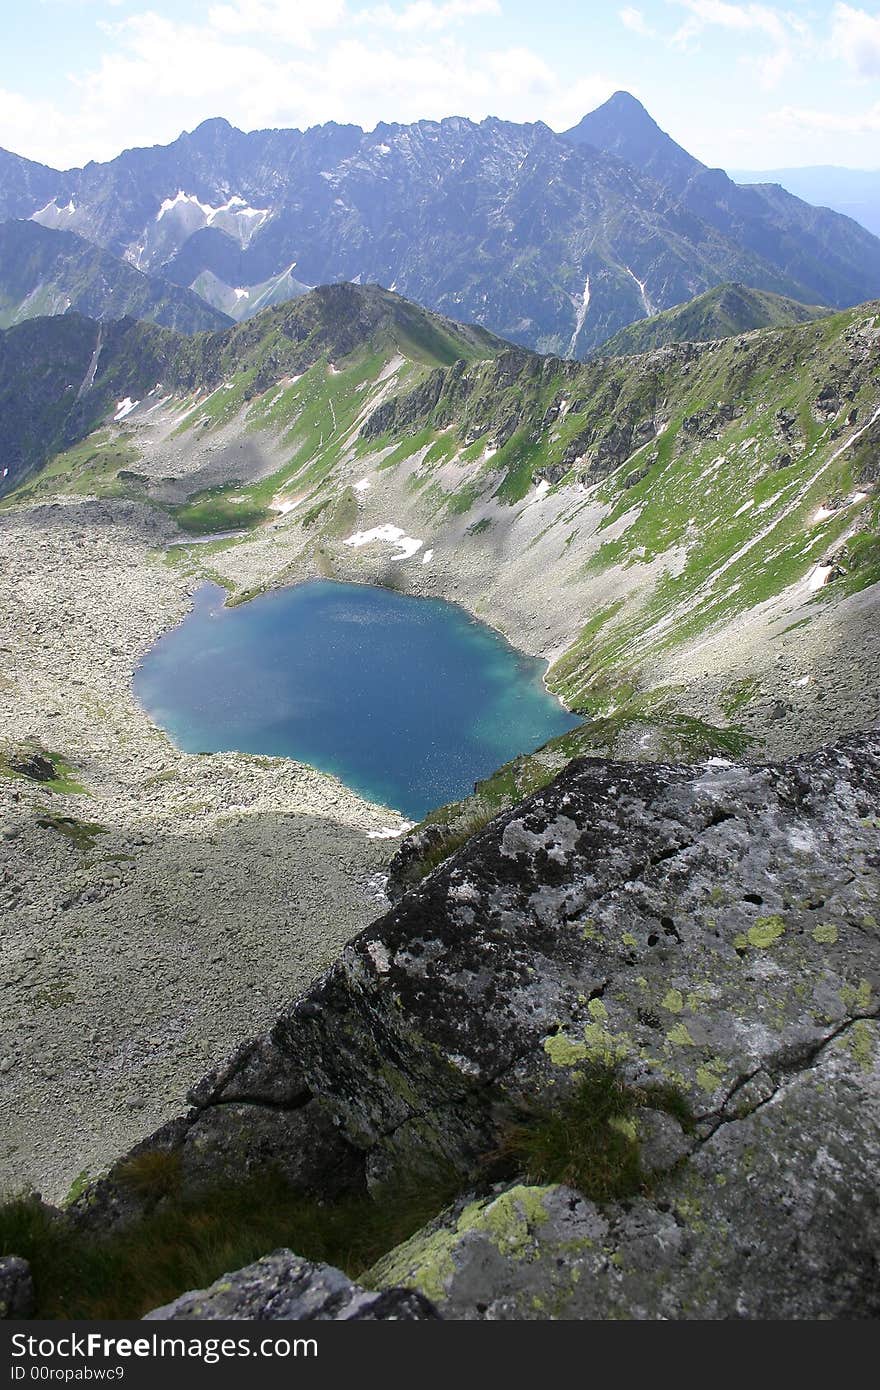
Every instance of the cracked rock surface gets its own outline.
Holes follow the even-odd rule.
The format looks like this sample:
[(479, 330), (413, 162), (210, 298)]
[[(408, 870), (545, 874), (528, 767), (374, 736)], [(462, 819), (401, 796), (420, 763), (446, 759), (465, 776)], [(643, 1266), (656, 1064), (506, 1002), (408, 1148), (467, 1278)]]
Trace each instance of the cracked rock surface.
[[(341, 959), (260, 1038), (237, 1052), (189, 1093), (194, 1108), (147, 1143), (180, 1150), (187, 1183), (277, 1160), (295, 1182), (316, 1191), (369, 1185), (381, 1195), (384, 1182), (435, 1157), (458, 1166), (464, 1190), (507, 1120), (524, 1103), (563, 1097), (589, 1062), (616, 1063), (633, 1084), (671, 1083), (686, 1096), (696, 1121), (689, 1135), (669, 1116), (637, 1114), (651, 1195), (599, 1208), (567, 1190), (517, 1187), (462, 1205), (378, 1264), (375, 1281), (420, 1287), (448, 1317), (636, 1316), (869, 1316), (879, 1312), (877, 1270), (880, 1230), (875, 1176), (880, 1158), (880, 1052), (878, 1048), (880, 735), (870, 732), (783, 764), (688, 767), (578, 760), (547, 787), (495, 821), (345, 949)], [(120, 1187), (113, 1173), (80, 1207), (84, 1218), (99, 1223), (120, 1214)]]

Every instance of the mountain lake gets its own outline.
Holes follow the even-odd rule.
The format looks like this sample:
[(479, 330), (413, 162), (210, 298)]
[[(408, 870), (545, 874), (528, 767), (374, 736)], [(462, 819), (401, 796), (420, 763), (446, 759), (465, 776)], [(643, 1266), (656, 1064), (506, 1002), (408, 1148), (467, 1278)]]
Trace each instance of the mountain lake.
[(545, 663), (515, 650), (503, 637), (451, 602), (403, 595), (380, 587), (316, 580), (268, 593), (227, 609), (221, 588), (207, 583), (196, 592), (193, 609), (180, 625), (159, 638), (135, 672), (134, 691), (147, 713), (186, 752), (235, 751), (292, 758), (333, 774), (365, 798), (390, 806), (416, 821), (438, 805), (469, 795), (474, 784), (520, 753), (529, 752), (580, 723), (543, 686)]

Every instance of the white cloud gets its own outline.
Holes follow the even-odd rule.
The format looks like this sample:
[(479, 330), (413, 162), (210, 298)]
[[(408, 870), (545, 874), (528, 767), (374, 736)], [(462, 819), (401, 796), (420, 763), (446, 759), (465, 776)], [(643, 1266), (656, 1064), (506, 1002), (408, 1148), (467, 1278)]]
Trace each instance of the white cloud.
[(789, 106), (768, 115), (768, 123), (773, 127), (796, 131), (800, 133), (812, 132), (834, 135), (860, 135), (880, 132), (880, 101), (864, 111), (849, 114)]
[(355, 17), (358, 24), (379, 25), (398, 32), (422, 33), (441, 30), (469, 19), (480, 17), (498, 17), (501, 13), (500, 0), (441, 0), (440, 4), (431, 0), (413, 0), (401, 10), (396, 10), (386, 3), (358, 13)]
[(210, 7), (208, 14), (208, 27), (219, 33), (233, 36), (254, 35), (301, 47), (312, 47), (315, 33), (338, 28), (347, 18), (346, 0), (231, 0), (231, 2)]
[(398, 9), (386, 2), (367, 9), (351, 10), (345, 0), (229, 0), (208, 9), (208, 23), (215, 31), (234, 36), (259, 36), (302, 48), (313, 48), (317, 34), (357, 26), (420, 35), (443, 30), (475, 18), (501, 15), (500, 0), (411, 0)]
[(782, 11), (760, 3), (734, 4), (724, 0), (670, 0), (689, 13), (689, 18), (677, 29), (672, 38), (673, 46), (688, 49), (707, 29), (719, 28), (728, 33), (748, 39), (756, 38), (770, 43), (770, 52), (749, 52), (744, 60), (753, 70), (761, 87), (775, 88), (794, 66), (798, 52), (812, 44), (812, 34), (808, 24), (791, 11)]
[(868, 78), (880, 76), (880, 13), (872, 15), (863, 10), (839, 2), (835, 7), (832, 17), (831, 40), (832, 51), (846, 63), (860, 77)]
[(655, 32), (648, 23), (642, 11), (631, 7), (626, 7), (619, 11), (619, 18), (625, 27), (632, 32), (642, 37), (653, 37)]
[(0, 145), (16, 153), (24, 153), (27, 157), (54, 165), (61, 163), (62, 167), (77, 162), (75, 158), (66, 158), (69, 120), (60, 109), (48, 101), (30, 99), (8, 89), (0, 88)]
[[(546, 60), (523, 45), (478, 50), (456, 31), (417, 35), (391, 28), (327, 27), (317, 43), (318, 24), (345, 11), (340, 0), (294, 5), (270, 4), (268, 0), (239, 0), (210, 9), (206, 23), (183, 22), (149, 10), (104, 26), (105, 45), (100, 61), (90, 70), (69, 76), (70, 91), (59, 90), (52, 103), (29, 103), (9, 92), (0, 102), (1, 143), (30, 157), (63, 166), (114, 157), (123, 147), (166, 143), (210, 116), (222, 115), (243, 129), (313, 125), (332, 119), (372, 127), (381, 120), (407, 122), (459, 114), (478, 119), (491, 115), (522, 122), (540, 117), (558, 129), (569, 127), (621, 85), (599, 73), (565, 83)], [(452, 25), (478, 14), (490, 14), (494, 0), (446, 0), (431, 7)], [(249, 29), (258, 23), (274, 27), (275, 43)], [(295, 11), (299, 27), (290, 28)]]

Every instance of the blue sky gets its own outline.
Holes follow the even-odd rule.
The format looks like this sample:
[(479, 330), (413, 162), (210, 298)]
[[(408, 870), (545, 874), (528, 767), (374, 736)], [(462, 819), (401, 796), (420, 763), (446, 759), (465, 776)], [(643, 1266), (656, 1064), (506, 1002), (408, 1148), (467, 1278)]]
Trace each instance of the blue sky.
[(0, 108), (0, 146), (59, 167), (110, 157), (126, 146), (167, 142), (208, 116), (223, 115), (244, 129), (288, 125), (306, 126), (331, 119), (373, 127), (380, 119), (404, 121), (454, 114), (543, 121), (564, 130), (618, 88), (631, 90), (674, 137), (708, 164), (753, 169), (824, 163), (880, 168), (880, 3), (730, 3), (726, 0), (646, 0), (632, 4), (537, 3), (533, 0), (180, 0), (35, 0), (4, 16)]

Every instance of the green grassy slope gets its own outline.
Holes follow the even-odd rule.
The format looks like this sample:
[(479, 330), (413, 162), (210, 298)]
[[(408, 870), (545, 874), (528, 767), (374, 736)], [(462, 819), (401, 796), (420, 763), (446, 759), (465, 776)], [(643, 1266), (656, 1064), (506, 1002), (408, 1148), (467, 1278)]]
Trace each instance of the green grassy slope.
[[(550, 672), (549, 683), (571, 706), (607, 713), (609, 671), (618, 685), (638, 684), (638, 670), (671, 646), (693, 640), (807, 577), (821, 559), (833, 557), (849, 589), (873, 582), (877, 565), (877, 423), (869, 423), (880, 402), (873, 365), (880, 316), (876, 304), (791, 327), (628, 359), (603, 359), (584, 364), (536, 356), (430, 315), (383, 291), (335, 285), (222, 333), (184, 339), (138, 324), (135, 338), (149, 363), (147, 379), (180, 382), (178, 437), (205, 436), (231, 422), (278, 438), (281, 467), (250, 485), (235, 476), (174, 506), (182, 526), (201, 531), (259, 524), (279, 497), (296, 497), (299, 542), (338, 542), (357, 514), (347, 463), (380, 457), (379, 469), (421, 523), (442, 531), (472, 517), (467, 544), (491, 545), (493, 529), (541, 492), (549, 520), (538, 542), (556, 558), (557, 581), (584, 596), (583, 630)], [(145, 494), (133, 462), (137, 438), (110, 433), (59, 456), (16, 500), (70, 485), (74, 491)], [(515, 583), (518, 559), (506, 561)]]
[(834, 311), (823, 306), (807, 305), (780, 295), (734, 283), (719, 285), (689, 301), (626, 327), (604, 342), (596, 351), (596, 356), (623, 356), (643, 353), (671, 343), (720, 339), (763, 328), (788, 326), (812, 321), (829, 315)]
[(101, 325), (77, 314), (31, 320), (0, 333), (0, 416), (4, 425), (3, 461), (0, 465), (0, 497), (57, 452), (81, 441), (111, 413), (120, 399), (142, 400), (160, 381), (167, 390), (183, 393), (215, 389), (234, 378), (237, 403), (256, 397), (284, 377), (301, 374), (321, 359), (347, 358), (369, 346), (374, 352), (400, 352), (414, 362), (432, 367), (494, 354), (506, 345), (485, 330), (457, 324), (422, 309), (381, 288), (340, 284), (319, 288), (293, 302), (269, 308), (233, 329), (188, 335), (130, 319)]

